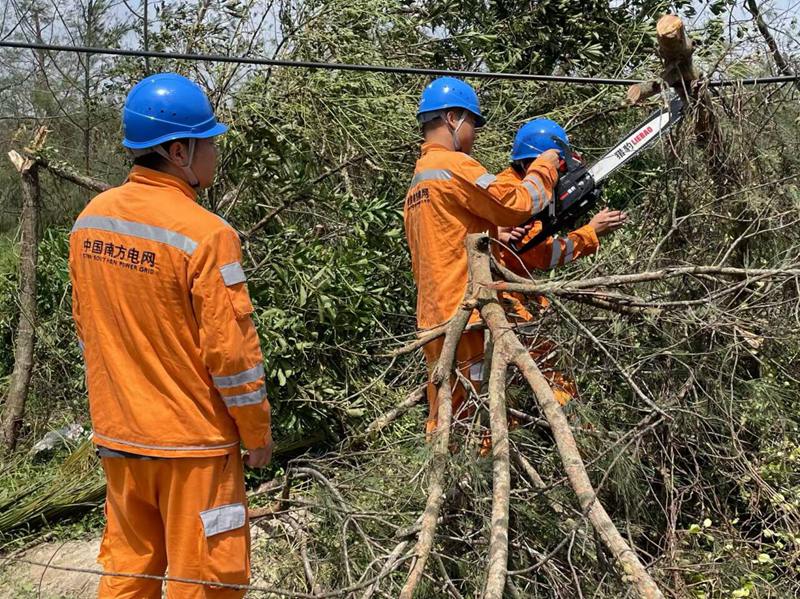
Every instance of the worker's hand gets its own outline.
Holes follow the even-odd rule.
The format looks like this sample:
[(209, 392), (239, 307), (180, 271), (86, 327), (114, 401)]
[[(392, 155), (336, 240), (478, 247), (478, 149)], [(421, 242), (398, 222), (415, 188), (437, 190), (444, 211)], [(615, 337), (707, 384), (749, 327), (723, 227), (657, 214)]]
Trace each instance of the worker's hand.
[(526, 225), (513, 227), (498, 227), (498, 240), (507, 246), (511, 243), (516, 243), (522, 240), (533, 225), (533, 222)]
[(598, 238), (600, 238), (620, 228), (627, 222), (628, 216), (625, 212), (617, 210), (612, 210), (605, 208), (593, 217), (588, 224), (593, 227)]
[(550, 166), (557, 171), (558, 171), (560, 164), (561, 159), (558, 151), (554, 149), (549, 149), (538, 156), (537, 161), (544, 161)]
[(245, 462), (248, 467), (256, 469), (266, 467), (271, 462), (272, 454), (272, 441), (271, 438), (265, 446), (249, 450), (245, 455)]

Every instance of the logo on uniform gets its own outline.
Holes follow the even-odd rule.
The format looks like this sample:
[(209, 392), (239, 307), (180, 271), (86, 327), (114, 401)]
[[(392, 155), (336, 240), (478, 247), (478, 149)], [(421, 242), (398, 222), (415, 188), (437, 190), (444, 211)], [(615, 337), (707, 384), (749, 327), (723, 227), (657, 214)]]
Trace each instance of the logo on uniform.
[(83, 256), (103, 263), (137, 272), (148, 274), (155, 274), (157, 269), (157, 257), (155, 252), (149, 251), (143, 251), (135, 247), (129, 247), (100, 240), (85, 239), (83, 243)]

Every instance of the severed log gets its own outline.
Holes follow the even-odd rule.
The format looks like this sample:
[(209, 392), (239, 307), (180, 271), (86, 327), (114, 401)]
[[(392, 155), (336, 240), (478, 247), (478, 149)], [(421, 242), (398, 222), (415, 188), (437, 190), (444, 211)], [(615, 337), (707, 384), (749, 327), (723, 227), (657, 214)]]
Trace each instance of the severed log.
[(475, 284), (484, 287), (479, 291), (485, 303), (481, 307), (481, 314), (486, 321), (495, 343), (505, 345), (504, 351), (508, 353), (511, 362), (516, 365), (533, 391), (542, 412), (549, 422), (564, 469), (581, 506), (606, 547), (611, 553), (641, 599), (664, 599), (662, 593), (636, 554), (622, 536), (598, 499), (564, 412), (555, 398), (547, 380), (542, 374), (527, 350), (510, 329), (508, 321), (491, 284), (489, 240), (487, 235), (473, 234), (467, 237), (468, 254)]
[[(675, 88), (686, 102), (687, 99), (685, 84), (696, 80), (700, 77), (692, 62), (693, 46), (692, 40), (687, 34), (681, 18), (676, 15), (668, 14), (661, 17), (657, 23), (656, 28), (658, 47), (658, 54), (662, 61), (663, 66), (661, 78), (669, 86)], [(627, 103), (636, 104), (662, 91), (661, 81), (653, 80), (632, 85), (628, 90), (626, 97)]]
[(656, 28), (659, 55), (663, 62), (662, 78), (669, 85), (674, 87), (685, 81), (694, 81), (700, 77), (692, 62), (693, 44), (687, 33), (682, 19), (676, 15), (668, 14), (661, 17), (657, 23)]

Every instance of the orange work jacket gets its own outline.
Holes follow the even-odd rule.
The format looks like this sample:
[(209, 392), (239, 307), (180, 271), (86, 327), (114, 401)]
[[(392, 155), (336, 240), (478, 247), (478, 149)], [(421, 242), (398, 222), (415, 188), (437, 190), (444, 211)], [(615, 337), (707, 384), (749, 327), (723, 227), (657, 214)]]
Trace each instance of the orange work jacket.
[(537, 160), (532, 163), (524, 179), (498, 179), (467, 154), (450, 150), (439, 144), (424, 143), (404, 205), (404, 224), (411, 255), (413, 273), (417, 288), (417, 327), (424, 329), (435, 327), (451, 318), (464, 298), (468, 280), (465, 241), (468, 234), (486, 232), (496, 238), (497, 226), (511, 226), (521, 224), (550, 204), (558, 172), (544, 160)]
[(84, 357), (95, 444), (116, 450), (155, 457), (194, 457), (222, 455), (239, 450), (240, 441), (249, 449), (264, 446), (270, 437), (270, 408), (265, 391), (263, 359), (257, 334), (251, 319), (252, 308), (241, 264), (239, 236), (225, 221), (197, 204), (195, 191), (182, 180), (161, 172), (136, 166), (124, 184), (96, 196), (80, 214), (71, 232), (69, 264), (73, 288), (73, 314)]
[[(520, 260), (528, 270), (547, 270), (565, 265), (581, 257), (595, 253), (599, 247), (599, 241), (593, 227), (588, 224), (569, 233), (565, 236), (552, 236), (536, 246), (525, 252), (518, 258), (510, 254), (509, 250), (501, 249), (501, 257), (506, 266), (519, 274), (528, 274), (520, 266)], [(522, 178), (513, 167), (509, 167), (497, 175), (497, 180), (505, 184), (522, 181)], [(522, 243), (538, 234), (542, 227), (541, 221), (535, 221), (532, 228), (526, 235)]]

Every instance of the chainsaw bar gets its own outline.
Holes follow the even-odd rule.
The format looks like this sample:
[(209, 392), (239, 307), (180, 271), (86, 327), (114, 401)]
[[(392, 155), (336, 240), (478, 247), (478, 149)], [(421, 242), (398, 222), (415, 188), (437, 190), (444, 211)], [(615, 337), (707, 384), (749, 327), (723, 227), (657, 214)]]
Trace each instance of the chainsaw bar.
[(631, 160), (661, 137), (682, 118), (683, 102), (679, 96), (674, 96), (667, 105), (654, 112), (649, 118), (629, 133), (605, 155), (587, 169), (596, 184), (600, 183), (610, 175)]

